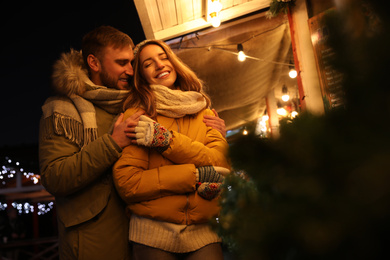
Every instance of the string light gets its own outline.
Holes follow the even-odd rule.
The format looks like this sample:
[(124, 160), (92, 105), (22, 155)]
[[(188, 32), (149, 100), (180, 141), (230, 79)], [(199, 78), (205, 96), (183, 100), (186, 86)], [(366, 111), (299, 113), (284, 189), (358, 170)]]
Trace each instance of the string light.
[[(251, 36), (239, 43), (235, 43), (218, 45), (197, 46), (187, 47), (183, 47), (182, 44), (183, 36), (180, 42), (181, 43), (176, 46), (172, 45), (171, 48), (174, 49), (206, 49), (210, 52), (213, 48), (214, 49), (230, 53), (236, 55), (238, 55), (238, 53), (227, 49), (222, 48), (225, 47), (235, 45), (241, 45), (266, 33), (273, 31), (281, 26), (285, 25), (287, 22), (283, 22), (272, 28), (270, 29)], [(242, 58), (255, 60), (257, 61), (270, 63), (279, 65), (288, 66), (294, 66), (294, 64), (290, 63), (274, 61), (272, 61), (260, 58), (249, 56), (245, 54), (241, 54)], [(198, 40), (199, 38), (199, 33), (197, 32), (196, 31), (195, 35)], [(210, 16), (210, 11), (209, 14)]]
[(219, 13), (222, 9), (222, 5), (219, 0), (212, 0), (208, 2), (209, 4), (208, 8), (209, 10), (208, 12), (211, 19), (211, 23), (213, 27), (219, 27), (221, 23), (219, 16)]
[(289, 73), (289, 77), (293, 79), (296, 78), (298, 73), (297, 72), (295, 69), (296, 68), (290, 67)]
[(278, 108), (277, 110), (277, 114), (281, 115), (282, 116), (287, 116), (287, 112), (286, 109), (282, 108)]
[(243, 50), (243, 46), (242, 44), (238, 44), (237, 46), (238, 54), (238, 60), (242, 62), (246, 60), (246, 56)]
[[(37, 203), (37, 207), (35, 209), (34, 205), (27, 202), (17, 203), (19, 202), (12, 202), (11, 205), (13, 208), (17, 210), (19, 214), (27, 214), (35, 212), (39, 215), (43, 215), (51, 211), (54, 207), (54, 203), (55, 202), (51, 201), (49, 202), (41, 203)], [(8, 204), (6, 203), (1, 203), (0, 201), (0, 211), (6, 210), (8, 208)]]
[(281, 98), (284, 102), (287, 102), (290, 98), (290, 96), (288, 94), (288, 90), (285, 84), (284, 86), (283, 84), (282, 91), (283, 94)]
[[(17, 174), (23, 174), (22, 176), (24, 179), (31, 180), (35, 185), (40, 184), (40, 176), (31, 172), (28, 172), (23, 169), (20, 162), (11, 160), (9, 157), (5, 157), (2, 165), (0, 169), (0, 180), (2, 180), (0, 184), (0, 189), (2, 185), (7, 188), (7, 184), (12, 179), (16, 178)], [(54, 206), (54, 202), (36, 203), (36, 209), (32, 203), (31, 205), (28, 201), (22, 202), (17, 202), (15, 201), (9, 204), (0, 201), (0, 211), (3, 211), (10, 207), (15, 208), (19, 214), (29, 214), (35, 212), (39, 215), (47, 214)]]
[(22, 167), (20, 162), (14, 162), (14, 164), (12, 164), (13, 162), (9, 157), (5, 157), (5, 161), (6, 163), (1, 167), (0, 176), (0, 180), (3, 180), (0, 185), (6, 185), (6, 181), (10, 179), (15, 178), (17, 173), (23, 173), (24, 178), (29, 179), (27, 180), (32, 180), (34, 184), (39, 184), (40, 180), (40, 176), (31, 172), (25, 172), (23, 167)]

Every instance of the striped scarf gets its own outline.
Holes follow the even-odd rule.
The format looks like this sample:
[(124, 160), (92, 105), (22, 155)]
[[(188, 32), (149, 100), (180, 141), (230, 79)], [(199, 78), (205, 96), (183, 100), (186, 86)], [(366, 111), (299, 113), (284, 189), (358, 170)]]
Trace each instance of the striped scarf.
[(96, 86), (89, 86), (89, 89), (81, 96), (73, 94), (68, 97), (54, 97), (48, 98), (42, 108), (45, 125), (45, 137), (49, 138), (53, 133), (64, 136), (69, 140), (77, 145), (81, 148), (93, 141), (98, 137), (96, 117), (95, 105), (112, 114), (117, 114), (121, 112), (123, 99), (127, 96), (129, 92), (125, 90), (118, 90), (94, 85)]

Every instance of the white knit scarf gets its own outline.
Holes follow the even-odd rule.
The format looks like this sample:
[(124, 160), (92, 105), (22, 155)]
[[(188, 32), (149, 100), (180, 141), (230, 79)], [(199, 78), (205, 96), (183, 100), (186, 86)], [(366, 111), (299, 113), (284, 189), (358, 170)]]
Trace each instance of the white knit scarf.
[(157, 113), (168, 117), (175, 118), (180, 118), (186, 115), (192, 115), (197, 113), (206, 108), (207, 103), (204, 97), (201, 93), (195, 91), (191, 91), (173, 90), (165, 86), (159, 85), (151, 85), (151, 87), (154, 92), (156, 99), (156, 107)]
[(96, 118), (95, 105), (112, 114), (117, 114), (121, 112), (123, 99), (127, 96), (129, 92), (124, 90), (117, 90), (95, 85), (92, 87), (81, 96), (72, 94), (69, 98), (61, 98), (57, 97), (49, 98), (42, 107), (43, 114), (43, 118), (45, 122), (45, 137), (48, 138), (54, 133), (58, 135), (62, 135), (72, 142), (77, 144), (81, 148), (94, 140), (98, 137)]

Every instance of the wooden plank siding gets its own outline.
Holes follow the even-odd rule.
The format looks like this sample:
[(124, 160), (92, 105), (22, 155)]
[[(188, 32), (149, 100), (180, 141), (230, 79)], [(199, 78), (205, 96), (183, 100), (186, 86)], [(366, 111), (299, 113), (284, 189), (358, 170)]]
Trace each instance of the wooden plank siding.
[[(207, 0), (134, 0), (144, 31), (146, 38), (151, 39), (159, 39), (166, 40), (193, 32), (211, 26), (207, 18)], [(223, 7), (220, 16), (222, 22), (230, 20), (264, 8), (269, 6), (269, 0), (221, 0), (222, 5)]]

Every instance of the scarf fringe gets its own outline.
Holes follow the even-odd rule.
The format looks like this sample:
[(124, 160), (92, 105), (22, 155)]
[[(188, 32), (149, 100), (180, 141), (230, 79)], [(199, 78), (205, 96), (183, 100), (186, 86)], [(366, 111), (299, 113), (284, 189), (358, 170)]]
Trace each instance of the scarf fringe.
[(84, 129), (82, 123), (78, 121), (71, 117), (62, 115), (62, 114), (55, 113), (50, 116), (44, 119), (45, 129), (45, 138), (50, 139), (52, 138), (53, 134), (64, 136), (67, 139), (73, 143), (77, 144), (80, 148), (97, 139), (98, 135), (96, 128), (88, 128)]

